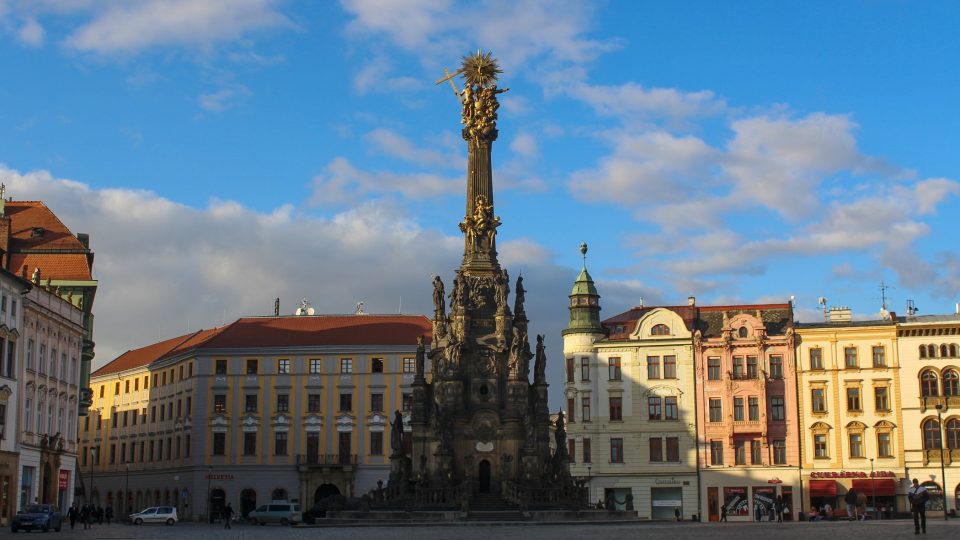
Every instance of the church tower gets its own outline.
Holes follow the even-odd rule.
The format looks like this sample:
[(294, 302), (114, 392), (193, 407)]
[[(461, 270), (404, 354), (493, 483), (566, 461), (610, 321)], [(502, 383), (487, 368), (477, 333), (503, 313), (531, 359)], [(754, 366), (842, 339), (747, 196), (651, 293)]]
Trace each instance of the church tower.
[(600, 321), (600, 297), (586, 266), (587, 243), (582, 243), (580, 248), (583, 258), (583, 267), (575, 282), (569, 298), (570, 319), (567, 329), (562, 333), (589, 333), (602, 332)]
[[(429, 354), (431, 373), (425, 373), (425, 349), (420, 350), (413, 386), (413, 406), (409, 422), (412, 438), (411, 455), (407, 456), (400, 434), (392, 439), (390, 495), (416, 495), (416, 499), (437, 504), (462, 504), (480, 494), (523, 504), (529, 503), (530, 488), (563, 487), (570, 496), (569, 466), (550, 455), (550, 415), (547, 407), (546, 358), (542, 336), (537, 336), (536, 353), (532, 352), (525, 308), (523, 277), (516, 278), (512, 307), (509, 301), (511, 278), (497, 260), (496, 237), (501, 221), (495, 214), (491, 151), (497, 137), (498, 95), (506, 91), (495, 84), (500, 71), (490, 53), (476, 52), (463, 58), (462, 67), (437, 83), (451, 82), (461, 106), (462, 135), (468, 146), (466, 213), (459, 227), (464, 239), (463, 258), (451, 285), (449, 297), (441, 277), (434, 278), (433, 339)], [(464, 87), (458, 90), (451, 80), (462, 74)], [(566, 438), (561, 424), (558, 440)], [(531, 383), (531, 359), (534, 363)]]

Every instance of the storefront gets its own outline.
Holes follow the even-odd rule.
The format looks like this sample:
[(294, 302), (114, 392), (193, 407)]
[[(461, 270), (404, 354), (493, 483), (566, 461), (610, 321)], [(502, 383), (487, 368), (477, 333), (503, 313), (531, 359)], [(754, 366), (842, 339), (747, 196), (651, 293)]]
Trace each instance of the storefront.
[(759, 477), (760, 473), (738, 476), (723, 473), (703, 472), (703, 501), (706, 506), (704, 513), (709, 521), (719, 521), (724, 514), (731, 521), (751, 521), (776, 519), (776, 507), (778, 500), (782, 503), (784, 520), (794, 520), (799, 510), (795, 496), (795, 490), (799, 484), (799, 478), (795, 470), (789, 471), (778, 471), (778, 476)]
[(653, 487), (651, 490), (651, 519), (661, 520), (668, 519), (674, 519), (678, 511), (681, 518), (683, 514), (682, 488), (678, 487)]
[(18, 466), (18, 454), (9, 452), (0, 452), (0, 526), (8, 526), (10, 523), (15, 512), (17, 482), (15, 477)]
[(898, 500), (904, 499), (905, 495), (901, 491), (900, 482), (895, 473), (891, 471), (874, 471), (872, 479), (869, 471), (819, 471), (810, 473), (805, 487), (807, 503), (804, 508), (820, 511), (828, 504), (834, 517), (846, 517), (844, 497), (849, 491), (862, 492), (867, 496), (867, 512), (882, 518), (892, 517), (899, 511), (905, 511), (905, 508), (898, 508)]

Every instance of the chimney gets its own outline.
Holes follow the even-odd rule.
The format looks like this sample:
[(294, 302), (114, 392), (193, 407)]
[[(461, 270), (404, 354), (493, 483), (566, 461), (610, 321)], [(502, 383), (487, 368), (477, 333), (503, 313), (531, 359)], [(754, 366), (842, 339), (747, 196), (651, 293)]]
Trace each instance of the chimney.
[(2, 252), (2, 257), (0, 257), (0, 265), (3, 269), (7, 269), (9, 262), (8, 254), (9, 250), (10, 238), (11, 218), (5, 214), (0, 214), (0, 252)]
[(696, 305), (696, 301), (695, 296), (692, 295), (688, 297), (688, 306), (690, 306), (692, 307)]
[(830, 309), (828, 313), (828, 322), (852, 322), (852, 312), (850, 308), (843, 306), (837, 306)]
[(76, 236), (78, 240), (85, 248), (89, 249), (89, 234), (87, 233), (77, 233)]

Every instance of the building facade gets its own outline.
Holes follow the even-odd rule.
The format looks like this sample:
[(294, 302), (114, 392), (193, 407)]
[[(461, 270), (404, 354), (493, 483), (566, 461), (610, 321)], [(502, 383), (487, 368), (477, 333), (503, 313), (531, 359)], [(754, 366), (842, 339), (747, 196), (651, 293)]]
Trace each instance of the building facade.
[(24, 375), (19, 362), (20, 339), (22, 334), (23, 312), (22, 294), (30, 288), (29, 283), (5, 271), (0, 270), (0, 526), (8, 526), (17, 508), (19, 468), (19, 438), (18, 425), (22, 408), (20, 382)]
[(229, 325), (174, 338), (124, 354), (93, 373), (94, 405), (80, 432), (81, 466), (90, 485), (91, 501), (105, 507), (137, 509), (154, 504), (174, 504), (183, 519), (207, 519), (229, 503), (243, 515), (263, 503), (278, 499), (297, 500), (306, 509), (329, 495), (359, 496), (389, 478), (389, 418), (394, 410), (402, 410), (408, 430), (418, 337), (430, 338), (431, 322), (423, 316), (350, 315), (346, 316), (245, 317)]
[(932, 494), (927, 506), (933, 515), (957, 510), (960, 499), (960, 312), (955, 314), (918, 316), (913, 313), (899, 320), (897, 327), (897, 346), (901, 364), (900, 379), (902, 390), (902, 422), (905, 444), (904, 449), (905, 479), (918, 479)]
[(850, 490), (864, 492), (869, 498), (868, 506), (892, 512), (908, 511), (904, 470), (904, 433), (901, 407), (904, 394), (901, 387), (895, 316), (880, 320), (852, 321), (848, 308), (834, 308), (828, 313), (827, 322), (796, 324), (802, 462), (803, 466), (803, 509), (820, 508), (827, 504), (845, 514), (843, 497)]
[(792, 305), (788, 304), (713, 306), (698, 308), (697, 328), (694, 333), (695, 375), (697, 381), (698, 455), (700, 482), (701, 515), (712, 521), (720, 519), (724, 507), (729, 520), (768, 519), (774, 502), (780, 497), (789, 512), (785, 517), (794, 520), (800, 509), (800, 463)]

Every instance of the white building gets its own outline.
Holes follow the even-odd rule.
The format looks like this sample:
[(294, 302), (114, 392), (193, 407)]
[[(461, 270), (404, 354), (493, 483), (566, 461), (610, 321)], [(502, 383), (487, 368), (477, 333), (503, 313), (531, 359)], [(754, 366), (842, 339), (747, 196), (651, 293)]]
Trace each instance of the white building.
[(22, 375), (18, 365), (18, 352), (23, 318), (22, 311), (22, 293), (29, 288), (30, 284), (10, 273), (0, 270), (0, 526), (8, 526), (16, 510), (17, 493), (18, 447), (17, 428), (21, 399), (19, 385)]

